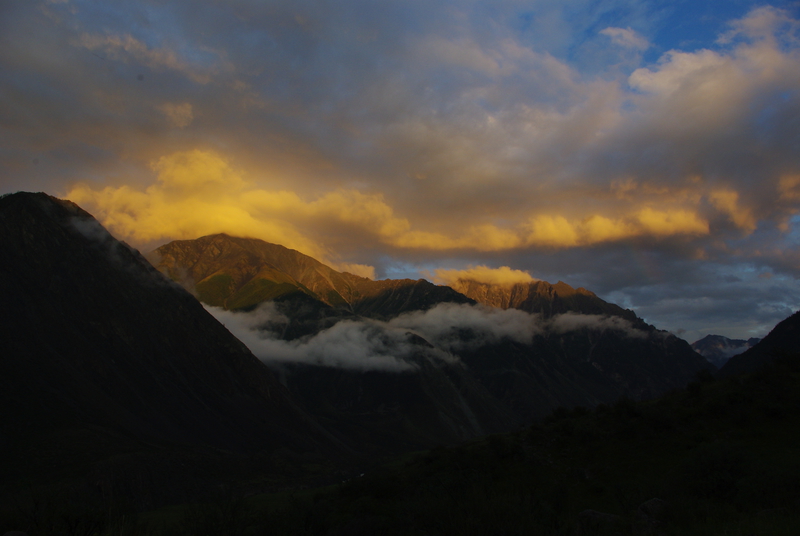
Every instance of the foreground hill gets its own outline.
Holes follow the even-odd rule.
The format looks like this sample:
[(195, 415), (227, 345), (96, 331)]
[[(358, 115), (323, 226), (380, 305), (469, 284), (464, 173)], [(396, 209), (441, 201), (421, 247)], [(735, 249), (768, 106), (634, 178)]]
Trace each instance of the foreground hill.
[[(113, 487), (125, 471), (133, 471), (144, 488), (160, 479), (162, 488), (181, 487), (179, 474), (186, 458), (165, 468), (163, 462), (180, 451), (254, 454), (286, 449), (298, 452), (330, 453), (334, 442), (295, 403), (273, 373), (219, 323), (190, 294), (161, 275), (138, 252), (112, 238), (88, 213), (71, 203), (40, 194), (20, 193), (0, 197), (0, 339), (3, 347), (0, 359), (0, 480), (9, 485), (22, 478), (58, 479), (91, 473), (100, 486)], [(140, 457), (160, 459), (156, 463), (134, 461)]]

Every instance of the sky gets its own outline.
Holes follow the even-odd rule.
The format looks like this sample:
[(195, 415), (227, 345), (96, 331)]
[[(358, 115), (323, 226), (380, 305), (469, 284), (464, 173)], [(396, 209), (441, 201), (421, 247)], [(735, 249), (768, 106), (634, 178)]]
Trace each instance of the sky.
[(800, 307), (800, 2), (792, 0), (765, 3), (742, 0), (510, 0), (164, 1), (3, 0), (0, 9), (0, 192), (41, 191), (77, 202), (119, 238), (146, 252), (166, 242), (220, 232), (263, 239), (299, 250), (336, 268), (375, 278), (423, 277), (442, 284), (460, 274), (482, 274), (489, 280), (540, 279), (583, 287), (692, 342), (710, 333), (739, 338), (761, 336)]

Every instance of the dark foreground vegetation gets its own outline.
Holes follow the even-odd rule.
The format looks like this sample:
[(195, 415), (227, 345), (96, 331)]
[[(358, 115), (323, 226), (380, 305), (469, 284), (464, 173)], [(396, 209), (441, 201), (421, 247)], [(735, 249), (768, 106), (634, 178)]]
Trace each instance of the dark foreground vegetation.
[(32, 536), (51, 534), (86, 535), (232, 535), (291, 534), (300, 535), (419, 534), (442, 535), (501, 534), (800, 534), (800, 356), (782, 357), (756, 373), (719, 380), (702, 373), (686, 389), (647, 403), (626, 400), (593, 409), (559, 409), (543, 421), (514, 434), (497, 435), (454, 448), (439, 448), (405, 457), (366, 474), (329, 486), (247, 496), (222, 489), (215, 500), (139, 513), (124, 501), (96, 500), (67, 489), (43, 488), (24, 490), (3, 498), (0, 531), (21, 530)]

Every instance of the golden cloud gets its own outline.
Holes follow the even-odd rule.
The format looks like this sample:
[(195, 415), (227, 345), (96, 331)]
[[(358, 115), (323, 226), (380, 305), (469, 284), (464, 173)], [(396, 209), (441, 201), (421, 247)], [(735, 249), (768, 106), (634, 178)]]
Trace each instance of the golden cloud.
[(530, 233), (527, 238), (527, 243), (533, 245), (560, 247), (570, 247), (579, 245), (579, 240), (578, 233), (574, 225), (562, 216), (539, 215), (531, 219), (530, 224)]
[(749, 234), (756, 230), (756, 220), (751, 211), (747, 209), (740, 207), (738, 202), (739, 198), (738, 192), (727, 190), (719, 190), (712, 192), (709, 196), (710, 202), (720, 211), (728, 215), (731, 221), (739, 228), (747, 232)]
[(664, 237), (675, 235), (704, 235), (709, 233), (709, 224), (693, 211), (684, 209), (670, 209), (660, 210), (646, 207), (625, 217), (614, 219), (599, 215), (593, 215), (578, 221), (570, 221), (562, 216), (540, 215), (531, 219), (528, 224), (529, 233), (527, 237), (527, 244), (531, 245), (555, 247), (569, 247), (582, 246), (643, 236)]
[[(171, 239), (189, 239), (220, 232), (258, 238), (290, 247), (324, 261), (331, 256), (318, 239), (336, 225), (351, 230), (361, 238), (370, 237), (392, 247), (427, 250), (447, 250), (498, 251), (531, 247), (569, 248), (644, 236), (701, 235), (709, 233), (708, 223), (690, 209), (642, 207), (616, 219), (596, 213), (578, 221), (558, 214), (539, 214), (511, 227), (483, 224), (467, 226), (456, 236), (435, 231), (414, 229), (408, 219), (397, 216), (381, 195), (364, 193), (354, 190), (336, 190), (309, 201), (292, 191), (272, 191), (259, 188), (231, 166), (225, 158), (213, 151), (194, 150), (163, 156), (151, 165), (158, 179), (142, 191), (126, 186), (95, 190), (87, 184), (77, 184), (65, 196), (88, 208), (114, 233), (134, 243), (148, 243)], [(723, 192), (714, 197), (718, 206), (730, 211), (740, 225), (749, 225), (749, 220), (732, 209), (737, 207), (735, 197)], [(346, 271), (374, 278), (372, 266), (340, 265)]]
[(684, 235), (704, 235), (709, 233), (709, 224), (692, 211), (683, 209), (661, 210), (646, 207), (638, 212), (635, 217), (641, 227), (631, 236), (646, 234), (657, 236)]
[[(167, 239), (191, 239), (205, 235), (223, 232), (234, 235), (254, 237), (284, 245), (318, 258), (327, 258), (327, 252), (284, 219), (253, 210), (247, 202), (246, 195), (250, 186), (220, 155), (207, 151), (193, 150), (162, 157), (152, 166), (158, 177), (157, 183), (140, 192), (127, 186), (105, 188), (98, 191), (85, 184), (78, 184), (66, 194), (67, 198), (87, 208), (113, 233), (135, 243), (146, 243)], [(275, 203), (295, 198), (294, 193), (274, 192)]]
[(522, 283), (528, 283), (536, 281), (528, 272), (512, 269), (506, 265), (499, 268), (490, 268), (481, 264), (480, 266), (471, 266), (467, 269), (463, 270), (437, 269), (435, 271), (434, 281), (439, 284), (452, 285), (459, 280), (473, 280), (482, 283), (507, 286)]
[(800, 200), (800, 175), (784, 175), (779, 179), (778, 188), (779, 196), (782, 201), (796, 201)]

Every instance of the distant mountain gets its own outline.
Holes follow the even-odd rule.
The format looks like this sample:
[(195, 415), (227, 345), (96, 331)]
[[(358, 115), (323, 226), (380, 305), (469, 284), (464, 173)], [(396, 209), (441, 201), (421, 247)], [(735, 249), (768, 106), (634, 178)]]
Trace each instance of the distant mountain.
[(692, 348), (697, 352), (704, 356), (710, 362), (720, 369), (732, 356), (740, 354), (757, 344), (762, 339), (758, 338), (751, 338), (747, 340), (737, 339), (730, 339), (726, 337), (718, 335), (707, 335), (707, 336), (691, 344)]
[(731, 357), (719, 371), (718, 376), (725, 377), (754, 371), (778, 357), (796, 355), (800, 350), (800, 311), (777, 324), (773, 330), (758, 343), (741, 354)]
[[(332, 452), (337, 442), (299, 408), (278, 378), (206, 311), (194, 297), (161, 275), (135, 250), (111, 237), (93, 217), (72, 203), (41, 194), (19, 193), (0, 197), (0, 338), (3, 347), (0, 356), (0, 481), (10, 482), (34, 473), (50, 478), (54, 467), (86, 472), (105, 459), (129, 464), (139, 450), (175, 453), (184, 448), (207, 452), (234, 452), (249, 455), (283, 449), (299, 452)], [(167, 478), (183, 464), (175, 463), (158, 476), (156, 466), (135, 465), (140, 479)]]
[[(683, 387), (700, 369), (714, 369), (683, 340), (649, 325), (630, 311), (603, 300), (590, 291), (582, 288), (576, 289), (561, 281), (553, 285), (545, 281), (504, 285), (490, 284), (461, 278), (453, 284), (453, 288), (480, 303), (505, 309), (517, 309), (540, 315), (552, 323), (551, 332), (535, 339), (532, 348), (523, 351), (529, 362), (544, 360), (572, 367), (571, 377), (579, 378), (588, 399), (594, 399), (594, 404), (624, 395), (639, 399), (651, 398), (669, 390)], [(515, 396), (522, 405), (536, 395), (523, 389)], [(491, 364), (508, 376), (510, 368), (497, 366), (503, 357), (499, 357)]]
[(160, 247), (146, 256), (154, 266), (174, 280), (195, 293), (202, 302), (227, 309), (249, 309), (262, 302), (291, 294), (304, 293), (332, 307), (343, 308), (353, 313), (374, 318), (389, 318), (406, 311), (428, 308), (436, 303), (449, 302), (462, 303), (470, 301), (451, 289), (435, 285), (424, 280), (391, 280), (375, 281), (348, 273), (338, 272), (314, 259), (297, 251), (256, 239), (232, 237), (223, 233), (192, 240), (175, 241)]
[(593, 315), (608, 315), (620, 317), (633, 322), (638, 320), (635, 314), (614, 304), (606, 302), (584, 288), (576, 289), (561, 281), (554, 285), (544, 281), (537, 281), (507, 285), (490, 284), (467, 279), (460, 279), (451, 285), (453, 289), (478, 302), (490, 306), (505, 309), (511, 308), (544, 315), (548, 317), (569, 312)]

